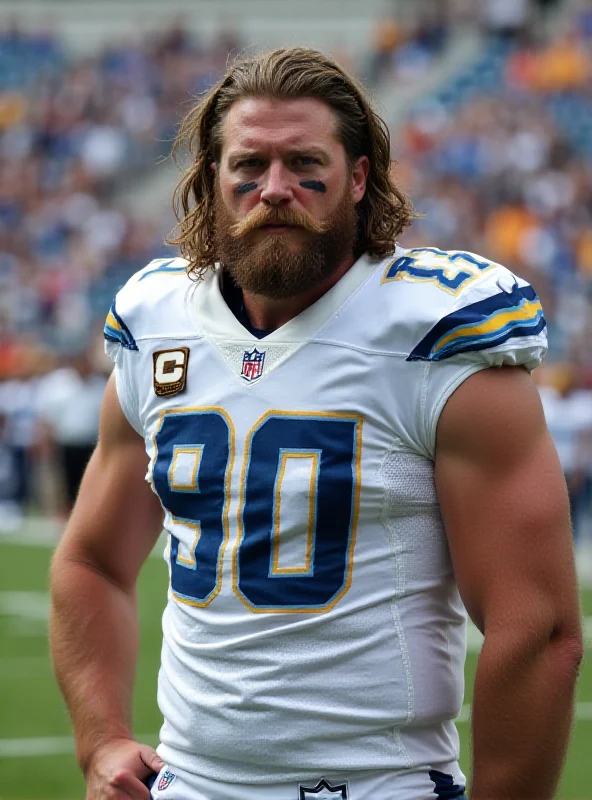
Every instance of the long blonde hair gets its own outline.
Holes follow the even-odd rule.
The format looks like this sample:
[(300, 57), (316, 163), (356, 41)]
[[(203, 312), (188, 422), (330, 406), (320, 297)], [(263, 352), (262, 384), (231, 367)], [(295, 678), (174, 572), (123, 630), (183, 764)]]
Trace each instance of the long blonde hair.
[(361, 84), (334, 61), (321, 53), (312, 49), (293, 47), (266, 52), (233, 63), (216, 85), (211, 88), (183, 119), (173, 147), (173, 156), (186, 147), (193, 162), (174, 191), (174, 208), (178, 223), (167, 243), (179, 246), (182, 255), (188, 260), (188, 273), (198, 279), (218, 260), (214, 242), (214, 173), (210, 164), (220, 161), (224, 116), (234, 102), (245, 97), (261, 97), (277, 99), (316, 98), (326, 103), (337, 115), (338, 135), (352, 165), (362, 154), (368, 157), (370, 166), (365, 196), (358, 204), (358, 233), (355, 250), (379, 257), (386, 256), (393, 251), (398, 237), (414, 218), (412, 203), (391, 181), (390, 135), (385, 122), (372, 108)]

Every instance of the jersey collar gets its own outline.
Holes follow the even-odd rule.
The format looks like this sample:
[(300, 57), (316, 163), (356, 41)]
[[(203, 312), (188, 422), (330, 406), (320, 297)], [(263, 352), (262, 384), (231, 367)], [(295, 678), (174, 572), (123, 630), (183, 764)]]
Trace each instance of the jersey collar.
[(200, 326), (209, 337), (238, 342), (293, 343), (308, 339), (323, 328), (355, 292), (372, 274), (381, 261), (363, 254), (336, 284), (314, 303), (298, 315), (260, 340), (242, 325), (228, 306), (223, 296), (220, 285), (221, 271), (219, 267), (209, 271), (194, 293), (194, 308)]

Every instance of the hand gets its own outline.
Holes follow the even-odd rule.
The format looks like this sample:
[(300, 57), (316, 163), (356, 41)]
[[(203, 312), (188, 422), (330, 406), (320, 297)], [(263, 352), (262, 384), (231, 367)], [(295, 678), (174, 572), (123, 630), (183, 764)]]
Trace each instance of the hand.
[(160, 771), (164, 764), (153, 748), (130, 739), (115, 739), (100, 747), (89, 761), (85, 773), (87, 788), (86, 800), (146, 800), (150, 800), (150, 792), (144, 782), (152, 773)]

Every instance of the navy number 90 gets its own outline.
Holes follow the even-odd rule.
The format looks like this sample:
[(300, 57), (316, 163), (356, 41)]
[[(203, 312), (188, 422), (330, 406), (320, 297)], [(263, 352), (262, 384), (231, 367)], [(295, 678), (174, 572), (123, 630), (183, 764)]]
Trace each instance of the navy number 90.
[[(361, 416), (351, 414), (287, 412), (273, 411), (260, 418), (247, 437), (240, 481), (237, 541), (233, 558), (233, 589), (242, 602), (254, 612), (317, 612), (329, 610), (348, 590), (351, 581), (360, 485)], [(230, 536), (231, 477), (234, 459), (234, 427), (228, 414), (221, 408), (208, 407), (165, 412), (156, 435), (153, 476), (155, 489), (173, 521), (194, 530), (193, 543), (184, 557), (180, 551), (179, 539), (171, 533), (170, 559), (172, 593), (182, 602), (200, 606), (208, 605), (221, 589), (223, 555)], [(289, 470), (294, 465), (305, 468), (309, 485), (306, 502), (298, 503), (298, 520), (291, 523), (305, 538), (305, 561), (294, 568), (280, 565), (280, 509), (290, 490)], [(176, 465), (183, 457), (189, 465), (182, 483), (177, 477)]]

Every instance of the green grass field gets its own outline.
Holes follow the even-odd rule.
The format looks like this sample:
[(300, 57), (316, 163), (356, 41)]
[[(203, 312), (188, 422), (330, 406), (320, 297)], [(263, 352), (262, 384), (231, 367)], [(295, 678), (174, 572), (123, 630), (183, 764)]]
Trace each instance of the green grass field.
[[(0, 800), (84, 800), (84, 787), (74, 759), (69, 722), (51, 672), (47, 650), (47, 575), (51, 549), (49, 543), (31, 543), (32, 531), (25, 531), (22, 535), (0, 538)], [(160, 618), (166, 595), (166, 568), (161, 558), (151, 558), (146, 565), (141, 578), (140, 597), (142, 640), (136, 690), (135, 731), (148, 742), (156, 745), (160, 720), (155, 698), (155, 687), (160, 648)], [(590, 632), (592, 626), (588, 623), (587, 656), (583, 665), (578, 694), (578, 716), (561, 787), (558, 797), (571, 800), (592, 800), (592, 787), (590, 783), (590, 760), (592, 756), (592, 666)], [(473, 648), (468, 657), (466, 670), (468, 690), (465, 703), (470, 703), (470, 693), (477, 655)], [(466, 771), (469, 754), (468, 726), (465, 720), (459, 724), (463, 742), (463, 765)], [(592, 619), (592, 590), (583, 595), (584, 615)]]

